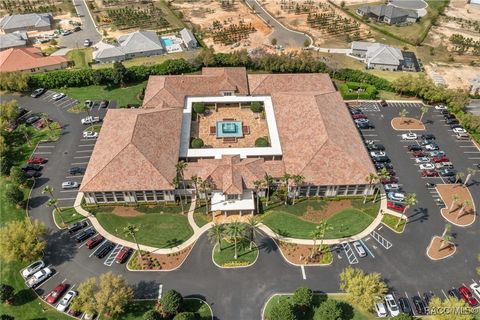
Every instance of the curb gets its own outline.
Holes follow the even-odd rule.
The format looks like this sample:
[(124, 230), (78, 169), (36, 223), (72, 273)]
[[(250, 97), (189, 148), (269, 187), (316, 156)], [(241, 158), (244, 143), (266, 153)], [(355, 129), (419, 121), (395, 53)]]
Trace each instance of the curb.
[(186, 255), (185, 257), (177, 267), (170, 269), (166, 270), (162, 269), (158, 270), (138, 270), (132, 269), (129, 267), (129, 263), (130, 261), (133, 257), (137, 250), (134, 250), (134, 251), (131, 255), (128, 260), (125, 264), (126, 269), (131, 272), (167, 272), (174, 271), (180, 268), (184, 263), (185, 262), (192, 251), (196, 242), (196, 240), (191, 246), (191, 247), (189, 251)]
[[(287, 263), (293, 266), (298, 267), (327, 267), (332, 265), (334, 260), (333, 257), (333, 253), (332, 256), (332, 260), (330, 263), (326, 264), (314, 263), (316, 264), (300, 264), (294, 263), (288, 260), (285, 256), (277, 241), (275, 241), (275, 243), (283, 258)], [(329, 247), (330, 249), (330, 245), (326, 245)]]
[(258, 259), (260, 254), (260, 249), (259, 251), (258, 247), (255, 242), (253, 242), (255, 247), (257, 248), (257, 255), (254, 261), (250, 264), (243, 266), (221, 266), (215, 262), (214, 258), (215, 248), (216, 248), (218, 244), (215, 245), (212, 250), (212, 254), (211, 257), (212, 261), (216, 267), (223, 269), (241, 269), (250, 267), (254, 265)]
[[(426, 131), (426, 128), (424, 124), (422, 122), (423, 128), (424, 129), (397, 129), (393, 124), (393, 122), (394, 120), (399, 118), (400, 117), (396, 117), (392, 119), (390, 123), (393, 130), (398, 131)], [(419, 120), (414, 118), (406, 118), (408, 119)]]
[(437, 236), (433, 236), (429, 244), (429, 245), (426, 250), (426, 254), (429, 259), (433, 261), (437, 261), (445, 259), (455, 254), (457, 250), (457, 246), (453, 244), (452, 244), (454, 248), (454, 251), (450, 254), (442, 258), (432, 258), (428, 253), (429, 250), (432, 245), (435, 238), (440, 238), (441, 240), (441, 237)]
[(382, 222), (382, 224), (392, 231), (398, 234), (402, 234), (405, 230), (406, 226), (406, 224), (408, 221), (408, 219), (403, 219), (402, 217), (402, 220), (405, 220), (405, 224), (403, 230), (401, 232), (397, 231), (396, 230), (392, 228), (388, 225), (386, 223)]

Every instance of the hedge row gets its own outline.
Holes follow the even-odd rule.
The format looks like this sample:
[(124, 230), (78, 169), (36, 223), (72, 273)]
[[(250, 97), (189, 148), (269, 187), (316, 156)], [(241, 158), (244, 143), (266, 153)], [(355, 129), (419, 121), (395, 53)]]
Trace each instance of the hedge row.
[[(375, 86), (367, 84), (360, 83), (354, 82), (349, 82), (342, 84), (339, 88), (339, 90), (345, 100), (349, 100), (360, 99), (370, 100), (375, 99), (377, 95), (377, 91)], [(358, 91), (359, 88), (362, 88), (363, 90), (359, 92)]]

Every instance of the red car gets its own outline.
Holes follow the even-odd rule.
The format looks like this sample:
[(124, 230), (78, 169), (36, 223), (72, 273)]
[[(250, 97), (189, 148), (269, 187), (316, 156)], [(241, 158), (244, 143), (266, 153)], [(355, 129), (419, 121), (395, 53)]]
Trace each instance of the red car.
[(426, 155), (424, 151), (420, 150), (418, 151), (414, 151), (413, 153), (414, 157), (425, 157)]
[(463, 286), (458, 289), (460, 293), (466, 302), (472, 307), (476, 307), (478, 304), (478, 302), (475, 297), (474, 298), (471, 292), (466, 286)]
[(132, 249), (128, 247), (124, 247), (117, 255), (115, 259), (116, 263), (124, 263), (133, 251)]
[(47, 297), (46, 301), (51, 304), (54, 304), (62, 295), (65, 292), (68, 287), (68, 285), (64, 283), (61, 283), (56, 286)]
[(31, 157), (28, 161), (28, 164), (43, 164), (47, 162), (48, 160), (48, 159), (36, 156), (33, 156), (35, 157)]
[(398, 178), (392, 176), (386, 179), (381, 179), (381, 183), (384, 184), (393, 184), (398, 183)]
[(432, 158), (432, 161), (436, 163), (445, 162), (449, 162), (449, 159), (445, 156), (436, 156)]
[(98, 234), (97, 235), (90, 239), (86, 242), (86, 247), (89, 249), (91, 249), (95, 247), (99, 244), (104, 240), (104, 237), (102, 235)]
[(438, 172), (437, 172), (433, 170), (422, 170), (421, 172), (421, 176), (424, 177), (437, 177), (439, 176)]
[(47, 120), (46, 119), (42, 119), (38, 121), (33, 124), (34, 127), (38, 129), (42, 129), (47, 124)]
[(366, 119), (368, 118), (367, 115), (363, 114), (356, 114), (352, 115), (352, 118), (355, 119)]
[(405, 206), (403, 204), (390, 201), (388, 201), (387, 204), (387, 208), (398, 212), (403, 213), (405, 209)]

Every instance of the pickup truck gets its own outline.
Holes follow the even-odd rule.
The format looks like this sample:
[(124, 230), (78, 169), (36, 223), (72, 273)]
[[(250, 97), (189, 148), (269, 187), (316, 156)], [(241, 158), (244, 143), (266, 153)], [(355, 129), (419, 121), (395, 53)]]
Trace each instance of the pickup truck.
[(50, 277), (52, 274), (52, 272), (50, 268), (47, 267), (37, 272), (30, 278), (26, 281), (26, 285), (30, 288), (34, 288)]
[(453, 168), (453, 164), (450, 162), (442, 162), (438, 163), (435, 163), (435, 167), (438, 171), (438, 169)]
[(100, 118), (99, 117), (95, 117), (89, 116), (85, 118), (83, 118), (81, 119), (81, 123), (86, 125), (91, 124), (98, 122), (100, 122)]

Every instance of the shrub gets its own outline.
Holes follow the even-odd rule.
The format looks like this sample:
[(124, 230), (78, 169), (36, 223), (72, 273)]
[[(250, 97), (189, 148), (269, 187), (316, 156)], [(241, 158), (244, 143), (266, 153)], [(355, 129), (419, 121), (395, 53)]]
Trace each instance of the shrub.
[(20, 186), (15, 184), (8, 184), (5, 191), (5, 199), (11, 204), (15, 205), (19, 204), (23, 201), (24, 197), (24, 193), (20, 190)]
[(202, 139), (198, 138), (194, 138), (191, 143), (191, 148), (198, 149), (198, 148), (202, 148), (204, 145), (204, 143)]
[(202, 102), (194, 102), (193, 105), (193, 109), (195, 113), (199, 114), (203, 114), (205, 111), (205, 104)]
[(311, 308), (313, 301), (313, 293), (311, 289), (306, 287), (298, 287), (300, 288), (296, 289), (293, 295), (293, 303), (297, 306), (298, 306), (302, 309), (307, 309)]
[(0, 316), (0, 320), (13, 320), (16, 319), (12, 316), (5, 314), (1, 314)]
[(270, 145), (267, 139), (263, 137), (259, 137), (261, 138), (257, 138), (255, 142), (255, 146), (258, 147), (269, 147)]
[(172, 289), (169, 290), (165, 292), (165, 293), (160, 300), (160, 304), (164, 313), (170, 316), (177, 314), (178, 311), (183, 302), (183, 298), (181, 294), (176, 291)]
[(7, 284), (0, 284), (0, 301), (3, 302), (4, 302), (12, 298), (13, 298), (14, 292), (14, 288), (11, 286)]
[(317, 320), (342, 320), (343, 313), (342, 310), (340, 303), (332, 299), (327, 299), (325, 302), (321, 303), (319, 307), (316, 310), (314, 315), (314, 319)]
[(19, 185), (21, 185), (25, 183), (27, 179), (23, 170), (20, 168), (16, 166), (10, 168), (10, 176), (12, 183)]
[(263, 107), (261, 103), (257, 101), (253, 101), (255, 102), (252, 102), (250, 107), (251, 111), (255, 113), (259, 113), (263, 111)]
[(271, 320), (297, 320), (297, 318), (294, 312), (294, 308), (292, 304), (291, 305), (288, 301), (284, 301), (282, 302), (274, 305), (271, 310), (268, 319)]
[(163, 318), (157, 311), (152, 309), (153, 310), (147, 310), (149, 311), (145, 312), (142, 318), (144, 320), (162, 320)]
[[(361, 83), (353, 82), (348, 82), (341, 85), (339, 88), (343, 98), (347, 100), (351, 100), (359, 98), (362, 99), (375, 99), (377, 94), (377, 90), (376, 90), (375, 86), (370, 85)], [(362, 90), (358, 93), (359, 88)]]
[(196, 320), (197, 318), (195, 314), (196, 313), (190, 312), (180, 312), (182, 313), (178, 313), (173, 319), (174, 320)]

